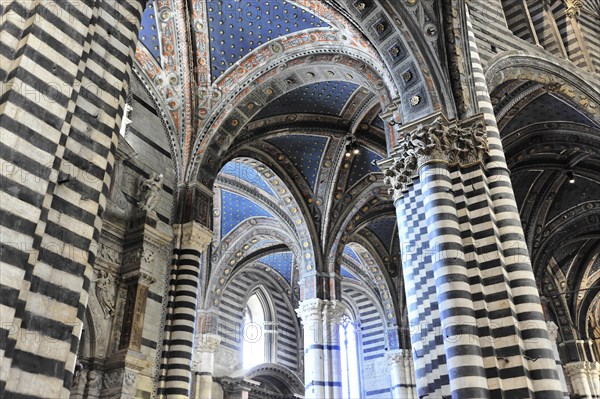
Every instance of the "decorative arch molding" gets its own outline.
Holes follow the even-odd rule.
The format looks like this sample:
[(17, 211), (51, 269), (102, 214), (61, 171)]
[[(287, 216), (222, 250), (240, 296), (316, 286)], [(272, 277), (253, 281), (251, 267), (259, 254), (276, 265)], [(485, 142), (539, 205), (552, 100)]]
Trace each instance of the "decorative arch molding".
[[(394, 93), (390, 94), (389, 88), (370, 59), (346, 44), (339, 43), (335, 45), (328, 45), (323, 48), (313, 47), (300, 54), (292, 54), (290, 59), (281, 58), (263, 66), (252, 76), (240, 75), (233, 86), (213, 108), (205, 120), (193, 145), (193, 156), (188, 173), (189, 179), (196, 176), (202, 181), (204, 172), (200, 173), (203, 168), (209, 173), (214, 169), (220, 158), (243, 130), (246, 125), (259, 110), (270, 101), (269, 97), (277, 93), (284, 93), (308, 84), (334, 79), (356, 83), (378, 94), (380, 101), (384, 107), (391, 103)], [(329, 76), (323, 72), (328, 66), (335, 75)], [(251, 112), (246, 105), (250, 103), (254, 104)]]
[(577, 332), (573, 328), (572, 323), (573, 317), (565, 293), (569, 290), (567, 278), (554, 258), (552, 257), (548, 263), (546, 272), (543, 281), (538, 281), (539, 288), (542, 295), (546, 295), (551, 304), (553, 312), (557, 318), (556, 322), (559, 327), (562, 340), (565, 341), (576, 339)]
[[(330, 3), (353, 24), (360, 33), (368, 38), (381, 56), (394, 77), (395, 83), (402, 91), (403, 118), (407, 122), (445, 108), (450, 115), (455, 111), (451, 92), (445, 83), (446, 75), (443, 65), (439, 58), (444, 50), (440, 48), (441, 20), (440, 12), (435, 1), (428, 0), (411, 2), (400, 2), (392, 0), (384, 0), (377, 2), (363, 2), (351, 0), (324, 0)], [(428, 104), (417, 113), (412, 113), (409, 105), (411, 97), (422, 90), (426, 93)], [(409, 52), (407, 59), (398, 63), (390, 57), (390, 51), (396, 45), (403, 45)], [(373, 26), (379, 21), (386, 23), (389, 29), (382, 37)], [(416, 75), (414, 80), (405, 81), (404, 75), (408, 72)], [(425, 14), (430, 18), (422, 18)], [(366, 6), (360, 9), (362, 3)]]
[[(491, 59), (486, 70), (486, 79), (491, 94), (505, 83), (515, 80), (524, 80), (536, 82), (544, 86), (547, 90), (557, 94), (572, 104), (579, 110), (600, 126), (600, 93), (580, 75), (584, 72), (578, 71), (578, 75), (568, 64), (543, 58), (523, 51), (507, 51)], [(588, 82), (599, 82), (591, 74), (587, 76)]]
[[(267, 246), (260, 251), (253, 247), (261, 238), (266, 238), (280, 242), (288, 250), (292, 252), (297, 263), (303, 265), (302, 249), (291, 232), (282, 228), (278, 222), (269, 218), (262, 218), (251, 224), (252, 220), (248, 220), (239, 225), (235, 230), (236, 234), (228, 240), (223, 242), (215, 252), (215, 258), (207, 286), (206, 297), (219, 299), (223, 292), (223, 288), (231, 278), (249, 263), (272, 252)], [(206, 303), (205, 307), (212, 306), (212, 303)], [(282, 251), (279, 247), (277, 253)]]
[[(256, 188), (244, 181), (242, 182), (233, 179), (229, 179), (219, 182), (220, 186), (240, 195), (257, 199), (260, 204), (264, 205), (267, 210), (271, 211), (285, 228), (289, 235), (288, 239), (298, 243), (297, 257), (299, 265), (304, 266), (300, 268), (300, 279), (308, 267), (313, 269), (315, 264), (320, 264), (322, 256), (319, 247), (315, 245), (317, 233), (309, 211), (306, 207), (303, 200), (298, 200), (300, 194), (294, 190), (296, 186), (282, 168), (264, 152), (257, 151), (253, 149), (245, 149), (237, 152), (229, 159), (233, 160), (242, 157), (256, 161), (256, 170), (276, 193), (276, 197), (262, 195)], [(232, 231), (222, 240), (227, 246), (232, 245), (228, 238), (232, 234), (244, 234)], [(277, 192), (281, 189), (285, 189), (285, 193)], [(214, 201), (217, 206), (218, 201)]]
[[(580, 151), (596, 154), (600, 147), (600, 129), (595, 129), (582, 124), (569, 122), (543, 122), (529, 125), (503, 136), (503, 144), (507, 160), (518, 161), (518, 153), (524, 151), (524, 147), (528, 147), (538, 145), (552, 146), (557, 149), (562, 150), (568, 146), (577, 145), (581, 147)], [(536, 142), (531, 142), (530, 137), (536, 135), (540, 137)]]
[[(577, 231), (579, 235), (583, 235), (598, 231), (598, 223), (600, 220), (600, 201), (589, 201), (571, 208), (563, 212), (557, 216), (542, 229), (536, 233), (538, 238), (533, 242), (532, 251), (532, 263), (536, 277), (536, 281), (543, 281), (543, 275), (547, 268), (542, 265), (548, 265), (552, 255), (552, 249), (557, 248), (560, 244), (570, 232)], [(578, 226), (576, 231), (572, 228), (583, 222), (583, 226)]]
[(373, 294), (375, 301), (382, 306), (382, 317), (386, 324), (396, 324), (398, 313), (395, 307), (393, 283), (385, 271), (382, 264), (378, 262), (368, 249), (356, 242), (351, 242), (347, 244), (362, 260), (364, 265), (362, 269), (370, 279), (370, 286), (376, 290)]
[[(596, 340), (600, 339), (600, 280), (597, 280), (595, 286), (595, 292), (589, 291), (592, 294), (591, 299), (584, 318), (586, 324), (584, 327), (581, 322), (578, 326), (581, 331), (585, 331), (587, 338)], [(596, 344), (596, 356), (600, 356), (600, 349), (598, 344)]]
[[(330, 234), (330, 238), (325, 243), (325, 248), (331, 248), (327, 254), (327, 263), (330, 268), (334, 267), (339, 264), (343, 251), (344, 245), (349, 242), (353, 233), (357, 230), (357, 226), (363, 222), (370, 214), (385, 206), (388, 198), (387, 188), (382, 183), (382, 176), (379, 176), (376, 180), (382, 184), (368, 184), (362, 191), (356, 190), (355, 194), (349, 193), (345, 193), (344, 197), (339, 205), (340, 209), (336, 211), (335, 209), (331, 210), (331, 218), (338, 221), (330, 226), (328, 232), (337, 232), (334, 234)], [(335, 270), (329, 270), (331, 273)]]
[[(375, 252), (379, 254), (383, 262), (389, 262), (389, 259), (385, 259), (386, 257), (391, 256), (394, 252), (388, 252), (383, 242), (381, 242), (379, 238), (375, 236), (370, 232), (365, 232), (364, 229), (370, 224), (377, 221), (393, 218), (395, 221), (397, 217), (392, 203), (390, 201), (388, 209), (382, 207), (377, 209), (377, 212), (372, 212), (357, 225), (355, 229), (357, 233), (354, 237), (368, 242)], [(395, 227), (393, 234), (397, 234), (397, 227)], [(373, 238), (375, 239), (375, 243), (373, 242)]]
[(98, 337), (96, 330), (96, 324), (94, 321), (94, 316), (88, 305), (85, 311), (85, 317), (83, 325), (83, 329), (86, 333), (84, 336), (84, 340), (79, 344), (82, 345), (81, 355), (88, 361), (95, 359), (97, 355), (96, 346), (99, 339), (105, 339), (105, 337)]
[(296, 397), (304, 397), (304, 384), (296, 374), (287, 368), (285, 366), (273, 363), (265, 363), (251, 368), (244, 376), (253, 380), (259, 380), (270, 381), (283, 392), (281, 393)]
[[(133, 74), (137, 77), (149, 96), (152, 100), (156, 111), (161, 121), (169, 142), (173, 166), (175, 171), (174, 175), (176, 179), (175, 185), (183, 179), (182, 171), (181, 156), (181, 149), (180, 145), (176, 139), (177, 126), (171, 113), (164, 111), (168, 109), (161, 95), (157, 92), (156, 87), (152, 82), (153, 80), (149, 75), (147, 70), (140, 63), (140, 61), (137, 57), (137, 48), (132, 68)], [(140, 52), (149, 52), (144, 47)], [(148, 54), (151, 59), (153, 57)]]
[[(263, 287), (262, 292), (269, 297), (272, 295), (264, 289), (265, 284), (280, 288), (281, 292), (291, 293), (292, 287), (285, 279), (278, 280), (272, 273), (268, 272), (257, 264), (256, 259), (251, 259), (243, 262), (228, 275), (224, 283), (219, 283), (221, 289), (220, 293), (216, 294), (215, 299), (219, 299), (223, 292), (227, 291), (227, 288), (230, 283), (236, 279), (236, 277), (243, 273), (255, 274), (257, 277), (252, 285), (249, 286), (244, 298), (245, 302), (257, 288)], [(210, 310), (211, 307), (214, 312), (220, 305), (220, 301), (218, 302), (213, 302), (207, 306), (206, 310)], [(270, 300), (271, 310), (273, 314), (277, 313), (271, 297)], [(290, 301), (290, 309), (292, 305)]]
[[(372, 291), (352, 280), (344, 280), (343, 283), (344, 287), (360, 292), (370, 299), (370, 303), (377, 311), (378, 316), (380, 317), (383, 325), (386, 326), (386, 330), (382, 332), (385, 339), (385, 347), (391, 348), (396, 345), (395, 340), (396, 339), (390, 340), (390, 331), (395, 331), (397, 335), (397, 328), (396, 319), (392, 320), (388, 319), (385, 315), (389, 312)], [(342, 302), (352, 309), (357, 317), (359, 314), (358, 306), (354, 303), (352, 299), (342, 296)], [(359, 316), (354, 320), (360, 321)]]

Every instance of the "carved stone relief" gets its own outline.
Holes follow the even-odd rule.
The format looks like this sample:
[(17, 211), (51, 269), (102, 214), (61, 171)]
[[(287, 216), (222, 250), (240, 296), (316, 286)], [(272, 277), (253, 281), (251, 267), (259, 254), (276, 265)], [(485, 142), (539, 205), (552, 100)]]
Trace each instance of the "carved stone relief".
[(105, 318), (108, 318), (114, 316), (115, 310), (115, 286), (113, 277), (106, 271), (98, 271), (98, 276), (96, 281), (95, 290), (96, 296), (101, 309), (103, 313)]
[(158, 204), (160, 199), (159, 193), (162, 188), (163, 184), (163, 174), (158, 174), (153, 172), (149, 178), (142, 181), (139, 188), (141, 200), (138, 203), (138, 207), (143, 210), (153, 213)]
[(483, 161), (489, 150), (487, 142), (486, 126), (483, 120), (479, 119), (462, 123), (453, 122), (449, 124), (441, 115), (428, 124), (420, 123), (415, 127), (400, 135), (400, 144), (395, 150), (390, 162), (383, 164), (385, 183), (391, 185), (390, 194), (394, 194), (395, 198), (399, 198), (418, 174), (418, 170), (423, 166), (432, 162), (439, 162), (454, 165), (466, 166)]

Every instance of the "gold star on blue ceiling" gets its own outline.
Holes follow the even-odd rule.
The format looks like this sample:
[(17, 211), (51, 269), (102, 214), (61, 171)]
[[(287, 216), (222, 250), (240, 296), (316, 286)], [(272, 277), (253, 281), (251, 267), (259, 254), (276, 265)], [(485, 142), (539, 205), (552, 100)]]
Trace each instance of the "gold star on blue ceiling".
[(230, 232), (239, 224), (245, 220), (254, 217), (267, 217), (271, 218), (274, 216), (262, 207), (249, 199), (237, 194), (225, 190), (221, 190), (221, 236), (224, 237)]
[(156, 60), (156, 61), (160, 63), (160, 51), (156, 20), (154, 0), (149, 0), (143, 14), (139, 34), (139, 40), (150, 52)]
[(257, 114), (255, 120), (278, 115), (283, 115), (291, 113), (307, 113), (339, 116), (348, 100), (358, 87), (356, 84), (342, 81), (324, 81), (310, 84), (300, 87), (285, 94), (272, 101)]
[(213, 80), (217, 78), (226, 70), (253, 50), (261, 45), (279, 37), (311, 28), (328, 27), (329, 25), (314, 15), (289, 2), (280, 0), (261, 1), (257, 0), (208, 0), (207, 9), (211, 59), (211, 73)]
[(277, 253), (269, 254), (259, 259), (258, 262), (262, 263), (267, 265), (281, 274), (286, 280), (289, 284), (291, 282), (292, 278), (293, 256), (291, 252), (279, 252)]
[(322, 156), (328, 141), (326, 137), (310, 135), (290, 135), (283, 137), (277, 137), (266, 140), (279, 148), (289, 157), (294, 164), (302, 173), (306, 178), (310, 185), (314, 189)]

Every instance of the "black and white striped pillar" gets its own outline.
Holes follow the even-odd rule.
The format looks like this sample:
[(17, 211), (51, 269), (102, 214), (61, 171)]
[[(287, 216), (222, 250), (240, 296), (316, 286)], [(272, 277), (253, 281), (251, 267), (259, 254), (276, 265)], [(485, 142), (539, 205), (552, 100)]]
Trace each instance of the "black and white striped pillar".
[(415, 388), (413, 360), (411, 350), (407, 349), (398, 349), (387, 352), (386, 357), (387, 362), (390, 372), (390, 387), (393, 399), (417, 399)]
[[(485, 165), (487, 185), (495, 227), (495, 234), (499, 239), (500, 258), (503, 264), (503, 277), (508, 297), (511, 303), (510, 311), (516, 324), (507, 327), (515, 340), (503, 339), (504, 344), (513, 347), (518, 344), (519, 352), (505, 351), (507, 356), (501, 356), (508, 359), (508, 363), (516, 362), (521, 364), (521, 370), (516, 373), (504, 373), (498, 376), (500, 380), (507, 380), (499, 389), (529, 391), (529, 397), (559, 398), (563, 397), (559, 374), (562, 370), (557, 369), (536, 283), (510, 178), (510, 173), (506, 164), (502, 143), (488, 89), (468, 9), (466, 13), (470, 58), (478, 107), (485, 121), (487, 139), (489, 146), (489, 157)], [(502, 369), (509, 369), (508, 364), (501, 365)]]
[(404, 127), (403, 139), (392, 160), (383, 163), (387, 181), (394, 186), (404, 271), (418, 394), (438, 397), (469, 398), (483, 398), (504, 395), (527, 398), (541, 394), (553, 398), (563, 398), (552, 352), (547, 350), (547, 332), (532, 271), (522, 239), (522, 232), (511, 187), (494, 168), (486, 167), (486, 162), (497, 153), (487, 143), (487, 120), (484, 114), (461, 121), (448, 121), (439, 113)]
[(194, 220), (184, 224), (175, 225), (173, 228), (176, 246), (174, 252), (169, 295), (170, 299), (167, 308), (167, 319), (163, 347), (163, 358), (161, 366), (161, 379), (159, 389), (159, 396), (167, 398), (189, 398), (190, 394), (192, 378), (192, 362), (196, 324), (197, 300), (199, 294), (200, 268), (201, 257), (212, 240), (213, 233), (207, 228)]
[(338, 328), (339, 321), (344, 312), (344, 308), (340, 302), (312, 298), (301, 302), (296, 312), (301, 319), (304, 330), (304, 366), (305, 388), (305, 399), (336, 399), (342, 397), (342, 381), (340, 351)]
[(0, 397), (55, 398), (69, 396), (96, 255), (118, 142), (119, 130), (144, 1), (132, 0), (62, 2), (9, 0), (2, 3), (0, 80), (3, 84), (0, 105), (0, 159), (2, 163), (0, 234), (2, 238), (0, 294)]

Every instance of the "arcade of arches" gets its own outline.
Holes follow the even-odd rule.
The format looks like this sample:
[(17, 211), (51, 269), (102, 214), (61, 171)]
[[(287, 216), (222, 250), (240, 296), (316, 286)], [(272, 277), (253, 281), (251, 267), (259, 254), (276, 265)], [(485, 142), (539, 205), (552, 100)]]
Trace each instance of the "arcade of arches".
[(0, 398), (311, 398), (316, 399), (365, 398), (600, 398), (600, 0), (79, 0), (75, 2), (3, 1), (0, 42), (2, 183), (0, 189), (2, 260), (0, 271)]

